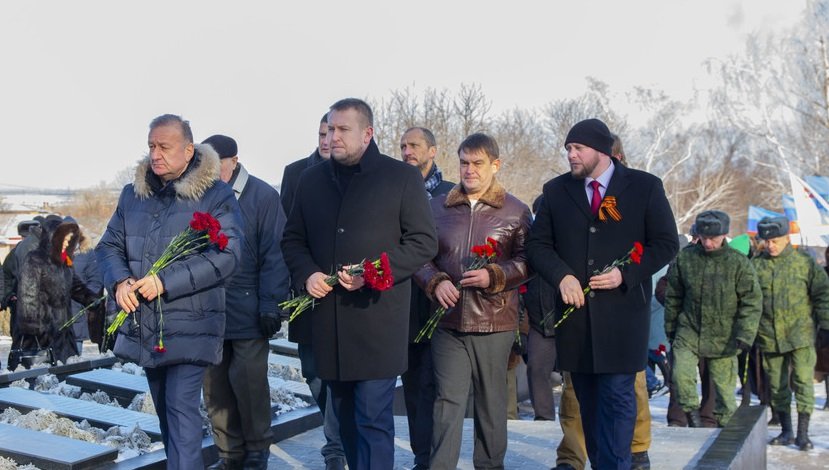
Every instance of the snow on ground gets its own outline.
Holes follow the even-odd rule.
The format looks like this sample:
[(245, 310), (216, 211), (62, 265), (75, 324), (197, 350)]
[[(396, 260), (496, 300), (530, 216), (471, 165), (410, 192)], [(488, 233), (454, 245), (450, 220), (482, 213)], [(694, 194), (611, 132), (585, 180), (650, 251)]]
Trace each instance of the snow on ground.
[[(106, 430), (94, 427), (85, 421), (77, 423), (42, 409), (23, 414), (16, 410), (9, 408), (0, 413), (0, 423), (10, 424), (72, 438), (114, 447), (119, 450), (118, 461), (119, 461), (164, 448), (160, 442), (152, 442), (147, 434), (137, 428), (132, 429), (116, 426)], [(45, 374), (35, 378), (33, 386), (26, 380), (17, 381), (9, 385), (89, 401), (112, 406), (122, 406), (116, 401), (100, 390), (94, 393), (82, 392), (80, 388), (61, 381), (53, 374)], [(309, 406), (306, 402), (294, 396), (287, 388), (278, 386), (270, 390), (271, 400), (276, 406), (278, 415), (292, 410)], [(155, 414), (155, 408), (149, 394), (138, 394), (127, 408), (136, 411)], [(276, 368), (269, 368), (269, 375), (285, 380), (296, 379), (303, 381), (300, 371), (285, 366)], [(102, 357), (110, 357), (113, 353), (98, 354), (94, 346), (85, 345), (83, 356), (68, 358), (67, 364)], [(145, 371), (139, 366), (132, 363), (116, 363), (112, 369), (142, 377)], [(0, 457), (0, 470), (12, 469), (35, 470), (37, 467), (29, 465), (18, 467), (13, 461)], [(0, 337), (0, 358), (4, 363), (8, 353), (10, 342), (9, 337)], [(205, 434), (209, 435), (212, 431), (203, 401), (201, 411), (206, 429)], [(9, 373), (5, 368), (0, 368), (0, 373)]]

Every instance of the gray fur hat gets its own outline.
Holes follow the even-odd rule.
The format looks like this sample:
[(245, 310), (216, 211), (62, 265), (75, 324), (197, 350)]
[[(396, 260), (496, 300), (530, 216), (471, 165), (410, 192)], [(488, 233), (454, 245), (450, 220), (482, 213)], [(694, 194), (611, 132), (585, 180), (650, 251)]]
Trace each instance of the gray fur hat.
[(760, 220), (757, 225), (758, 237), (766, 240), (780, 237), (789, 234), (789, 220), (784, 216), (769, 217), (767, 216)]
[(703, 212), (698, 215), (694, 224), (698, 235), (703, 236), (715, 236), (724, 235), (729, 232), (730, 217), (725, 212), (717, 210), (709, 210)]

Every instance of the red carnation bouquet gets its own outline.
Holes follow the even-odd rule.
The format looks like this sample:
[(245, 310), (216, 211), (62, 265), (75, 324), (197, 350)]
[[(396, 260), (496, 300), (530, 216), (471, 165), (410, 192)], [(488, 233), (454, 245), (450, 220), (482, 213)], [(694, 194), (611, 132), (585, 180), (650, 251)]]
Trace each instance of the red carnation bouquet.
[[(201, 252), (211, 245), (215, 245), (219, 250), (224, 250), (228, 242), (228, 237), (221, 230), (221, 223), (209, 213), (194, 212), (193, 217), (188, 227), (171, 241), (157, 261), (155, 261), (145, 276), (153, 276), (174, 262), (194, 254)], [(163, 313), (161, 307), (160, 295), (156, 299), (158, 310), (158, 343), (153, 350), (162, 353), (166, 351), (163, 342)], [(129, 314), (124, 310), (120, 310), (112, 324), (107, 329), (107, 335), (112, 335), (124, 322)]]
[[(470, 263), (463, 272), (480, 269), (494, 261), (501, 253), (496, 240), (487, 236), (485, 244), (473, 246), (470, 250), (473, 255)], [(439, 322), (448, 310), (440, 305), (435, 311), (424, 326), (419, 332), (415, 339), (416, 344), (420, 342), (425, 338), (431, 338)], [(454, 286), (459, 290), (463, 289), (459, 281)]]
[[(640, 264), (644, 250), (643, 246), (640, 242), (636, 241), (631, 249), (623, 257), (613, 261), (612, 263), (601, 270), (594, 271), (594, 275), (599, 275), (608, 273), (614, 268), (621, 267), (631, 263)], [(572, 305), (566, 309), (559, 321), (554, 324), (554, 328), (558, 328), (569, 316), (575, 309), (575, 306)], [(553, 310), (542, 319), (542, 324), (545, 324), (554, 317), (555, 310)], [(588, 286), (583, 289), (584, 294), (588, 294), (592, 289)]]
[[(394, 280), (389, 260), (387, 253), (383, 252), (377, 260), (365, 260), (348, 268), (346, 271), (350, 276), (363, 276), (366, 286), (373, 290), (380, 291), (385, 291), (391, 289), (394, 284)], [(302, 295), (280, 303), (279, 307), (283, 310), (287, 311), (292, 310), (289, 318), (289, 322), (293, 321), (297, 317), (306, 310), (314, 308), (317, 299), (306, 293)], [(325, 283), (330, 286), (336, 285), (339, 280), (337, 273), (329, 275), (325, 279)]]

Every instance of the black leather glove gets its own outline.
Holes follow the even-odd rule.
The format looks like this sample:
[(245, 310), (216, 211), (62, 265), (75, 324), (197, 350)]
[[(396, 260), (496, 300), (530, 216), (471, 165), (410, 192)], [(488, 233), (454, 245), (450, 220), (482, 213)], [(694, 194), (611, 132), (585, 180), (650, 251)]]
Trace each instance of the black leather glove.
[(819, 349), (829, 346), (829, 330), (820, 328), (818, 331), (816, 342), (816, 348)]
[(281, 329), (282, 322), (279, 313), (275, 312), (268, 312), (266, 313), (262, 312), (259, 317), (259, 322), (260, 328), (265, 338), (270, 338)]
[(743, 342), (739, 339), (736, 341), (737, 349), (742, 352), (746, 352), (750, 351), (752, 346)]

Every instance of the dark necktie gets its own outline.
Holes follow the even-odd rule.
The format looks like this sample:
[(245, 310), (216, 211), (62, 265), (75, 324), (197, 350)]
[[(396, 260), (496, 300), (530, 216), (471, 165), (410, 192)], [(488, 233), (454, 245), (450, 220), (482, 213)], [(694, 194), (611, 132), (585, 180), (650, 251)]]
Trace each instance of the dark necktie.
[(591, 201), (591, 211), (593, 215), (597, 215), (601, 204), (602, 197), (599, 189), (601, 184), (595, 180), (590, 182), (593, 189), (593, 195)]

